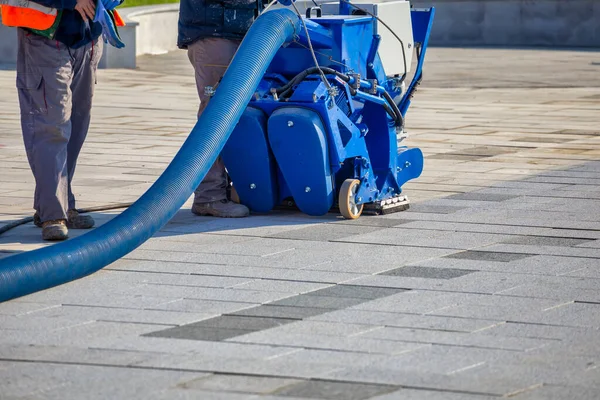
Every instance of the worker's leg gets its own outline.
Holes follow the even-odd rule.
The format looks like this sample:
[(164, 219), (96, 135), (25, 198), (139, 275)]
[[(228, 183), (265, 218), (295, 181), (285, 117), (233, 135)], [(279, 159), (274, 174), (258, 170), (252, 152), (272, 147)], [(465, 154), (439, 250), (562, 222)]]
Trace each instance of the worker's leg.
[(102, 40), (100, 39), (79, 49), (71, 50), (73, 61), (73, 76), (71, 87), (73, 102), (71, 119), (72, 130), (67, 150), (68, 194), (68, 224), (69, 228), (82, 229), (88, 229), (94, 226), (94, 221), (90, 215), (80, 215), (75, 211), (76, 205), (75, 197), (72, 191), (71, 185), (75, 171), (78, 157), (87, 135), (90, 123), (92, 102), (96, 80), (96, 70), (102, 54)]
[[(209, 38), (196, 41), (188, 47), (188, 56), (195, 70), (195, 75), (200, 104), (198, 113), (199, 117), (209, 102), (209, 97), (205, 95), (205, 86), (216, 86), (219, 80), (223, 76), (239, 45), (238, 41), (219, 38)], [(219, 156), (195, 191), (193, 212), (203, 215), (210, 215), (228, 217), (243, 217), (249, 214), (247, 207), (227, 201), (226, 191), (228, 183), (224, 165), (222, 160)]]
[(67, 220), (68, 199), (67, 147), (71, 133), (71, 91), (72, 67), (71, 58), (66, 47), (58, 42), (29, 33), (19, 28), (18, 35), (17, 84), (21, 113), (22, 132), (27, 155), (36, 183), (34, 201), (34, 207), (42, 223), (52, 221)]

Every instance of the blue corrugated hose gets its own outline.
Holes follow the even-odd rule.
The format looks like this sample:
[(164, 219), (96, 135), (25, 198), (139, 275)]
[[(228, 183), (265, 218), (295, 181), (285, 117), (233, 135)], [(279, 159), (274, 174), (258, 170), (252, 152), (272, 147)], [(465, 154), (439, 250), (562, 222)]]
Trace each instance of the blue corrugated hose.
[(283, 44), (290, 41), (298, 30), (300, 22), (297, 15), (285, 8), (261, 14), (249, 30), (217, 90), (187, 139), (171, 163), (150, 189), (126, 211), (102, 226), (86, 234), (59, 244), (9, 257), (0, 260), (0, 302), (26, 295), (84, 277), (106, 266), (137, 248), (165, 225), (177, 212), (202, 180), (222, 149), (255, 91), (273, 57)]

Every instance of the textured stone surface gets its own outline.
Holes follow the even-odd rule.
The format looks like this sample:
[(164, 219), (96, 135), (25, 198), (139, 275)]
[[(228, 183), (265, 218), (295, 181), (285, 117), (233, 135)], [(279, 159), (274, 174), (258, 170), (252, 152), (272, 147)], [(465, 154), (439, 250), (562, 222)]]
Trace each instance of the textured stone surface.
[[(275, 212), (233, 220), (194, 217), (188, 202), (157, 235), (121, 260), (85, 278), (0, 305), (0, 397), (35, 399), (287, 399), (336, 398), (487, 400), (500, 397), (520, 399), (600, 399), (598, 380), (600, 264), (600, 178), (598, 115), (600, 98), (597, 52), (482, 49), (429, 48), (425, 76), (407, 115), (408, 145), (422, 148), (426, 158), (422, 177), (402, 187), (412, 206), (402, 213), (344, 221), (334, 213), (315, 218), (292, 212)], [(156, 57), (143, 57), (137, 71), (100, 71), (92, 124), (73, 183), (80, 207), (135, 201), (167, 166), (196, 121), (197, 97), (192, 70), (184, 51)], [(13, 70), (0, 68), (0, 221), (9, 221), (30, 213), (33, 181), (23, 149)], [(42, 247), (39, 230), (28, 224), (0, 236), (0, 256)], [(481, 9), (466, 0), (460, 24), (477, 24)], [(92, 213), (100, 226), (121, 211)]]

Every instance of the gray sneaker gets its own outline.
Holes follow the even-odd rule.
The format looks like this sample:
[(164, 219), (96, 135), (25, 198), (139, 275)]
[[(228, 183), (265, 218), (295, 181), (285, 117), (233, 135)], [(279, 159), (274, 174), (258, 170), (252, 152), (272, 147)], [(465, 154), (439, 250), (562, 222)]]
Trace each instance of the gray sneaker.
[(249, 209), (245, 206), (241, 204), (237, 204), (226, 199), (210, 203), (194, 204), (191, 210), (194, 214), (202, 216), (212, 216), (226, 218), (234, 218), (247, 217), (249, 214)]
[(94, 220), (91, 216), (87, 215), (80, 215), (77, 211), (73, 209), (74, 210), (68, 210), (67, 215), (68, 219), (67, 222), (67, 227), (70, 229), (88, 229), (92, 228), (95, 224)]
[(68, 238), (68, 231), (65, 220), (51, 220), (49, 221), (45, 221), (42, 225), (42, 236), (43, 240), (53, 241), (57, 241), (64, 240)]

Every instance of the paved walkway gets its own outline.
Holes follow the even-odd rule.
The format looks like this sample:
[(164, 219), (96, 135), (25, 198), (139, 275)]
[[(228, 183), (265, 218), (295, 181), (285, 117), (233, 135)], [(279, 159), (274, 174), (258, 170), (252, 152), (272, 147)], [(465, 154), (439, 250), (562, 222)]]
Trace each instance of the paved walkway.
[[(236, 221), (194, 217), (187, 206), (157, 235), (131, 254), (90, 277), (0, 305), (0, 399), (371, 399), (480, 400), (508, 397), (520, 400), (600, 398), (600, 102), (600, 53), (508, 50), (432, 49), (427, 74), (407, 120), (411, 145), (422, 148), (426, 156), (424, 176), (404, 188), (413, 205), (408, 211), (383, 217), (363, 217), (352, 223), (335, 215), (313, 218), (294, 213), (270, 213)], [(78, 167), (74, 188), (82, 207), (133, 201), (147, 189), (170, 161), (194, 123), (197, 103), (193, 78), (183, 52), (141, 59), (137, 71), (100, 71), (91, 132)], [(31, 214), (32, 181), (21, 142), (13, 71), (0, 69), (0, 218), (5, 222)], [(29, 224), (0, 236), (0, 253), (4, 256), (42, 246), (39, 230)], [(101, 224), (115, 212), (93, 213)]]

